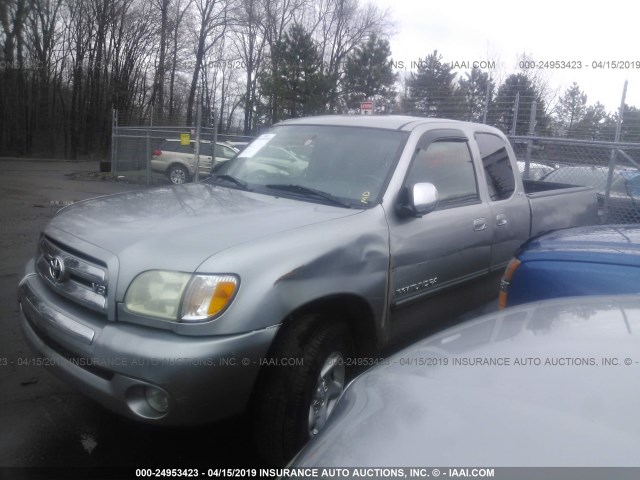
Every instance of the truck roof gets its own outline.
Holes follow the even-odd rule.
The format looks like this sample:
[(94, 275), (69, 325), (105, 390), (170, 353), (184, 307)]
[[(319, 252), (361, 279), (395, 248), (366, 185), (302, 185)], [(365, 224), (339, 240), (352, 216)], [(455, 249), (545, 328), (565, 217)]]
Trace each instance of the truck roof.
[(475, 130), (480, 130), (492, 132), (500, 132), (499, 130), (483, 124), (436, 118), (419, 117), (400, 115), (324, 115), (319, 116), (290, 119), (277, 123), (277, 125), (317, 125), (363, 127), (409, 131), (413, 130), (416, 126), (431, 124), (444, 124), (461, 128), (466, 128), (471, 127)]

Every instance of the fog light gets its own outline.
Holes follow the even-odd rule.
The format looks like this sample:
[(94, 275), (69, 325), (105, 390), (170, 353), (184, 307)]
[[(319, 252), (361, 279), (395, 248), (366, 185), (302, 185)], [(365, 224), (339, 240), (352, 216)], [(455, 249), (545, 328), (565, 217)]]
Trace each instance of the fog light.
[(144, 391), (145, 395), (145, 399), (148, 405), (154, 410), (159, 413), (164, 414), (168, 412), (169, 408), (169, 402), (168, 398), (166, 394), (160, 390), (154, 387), (145, 387)]

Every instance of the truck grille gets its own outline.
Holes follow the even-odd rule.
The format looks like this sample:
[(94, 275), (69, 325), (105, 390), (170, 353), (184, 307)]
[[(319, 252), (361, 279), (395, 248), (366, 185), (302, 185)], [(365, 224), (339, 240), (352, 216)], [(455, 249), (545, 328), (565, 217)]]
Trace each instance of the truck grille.
[(106, 314), (107, 310), (108, 270), (106, 264), (96, 259), (90, 258), (63, 246), (47, 237), (42, 235), (39, 245), (39, 254), (35, 265), (40, 276), (53, 290), (75, 302), (95, 311)]

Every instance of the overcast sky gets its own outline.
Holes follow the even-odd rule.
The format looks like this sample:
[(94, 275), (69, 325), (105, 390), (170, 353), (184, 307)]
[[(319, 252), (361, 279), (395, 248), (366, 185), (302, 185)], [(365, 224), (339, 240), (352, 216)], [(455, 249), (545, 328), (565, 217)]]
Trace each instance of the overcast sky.
[[(588, 105), (600, 101), (610, 111), (618, 110), (625, 80), (629, 81), (626, 103), (640, 108), (640, 19), (632, 4), (617, 0), (593, 3), (565, 2), (561, 0), (536, 0), (528, 2), (512, 2), (459, 0), (452, 2), (421, 0), (370, 0), (390, 10), (395, 26), (395, 33), (390, 40), (394, 62), (403, 61), (408, 72), (412, 61), (417, 61), (437, 49), (448, 63), (496, 60), (498, 69), (492, 74), (500, 79), (517, 71), (519, 54), (527, 53), (537, 61), (567, 61), (582, 62), (582, 69), (546, 70), (550, 83), (562, 93), (574, 80), (588, 96)], [(615, 69), (611, 68), (596, 69), (591, 63), (606, 60), (632, 62), (636, 68)]]

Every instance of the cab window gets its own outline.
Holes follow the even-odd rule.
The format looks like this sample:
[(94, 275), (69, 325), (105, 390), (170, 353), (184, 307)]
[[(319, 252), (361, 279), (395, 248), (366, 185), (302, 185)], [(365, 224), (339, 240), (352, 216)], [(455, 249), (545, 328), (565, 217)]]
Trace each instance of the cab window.
[(438, 208), (450, 208), (477, 202), (479, 198), (475, 171), (467, 141), (455, 140), (439, 140), (431, 143), (424, 148), (418, 148), (407, 177), (411, 183), (432, 183), (438, 191), (439, 203)]

